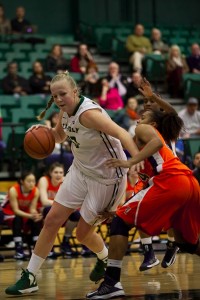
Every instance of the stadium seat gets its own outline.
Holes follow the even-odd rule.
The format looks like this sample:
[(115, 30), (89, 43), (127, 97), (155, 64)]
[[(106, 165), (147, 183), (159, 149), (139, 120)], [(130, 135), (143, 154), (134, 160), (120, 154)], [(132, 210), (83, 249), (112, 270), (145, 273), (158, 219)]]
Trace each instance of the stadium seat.
[(23, 52), (9, 52), (5, 53), (5, 58), (7, 62), (17, 61), (16, 62), (26, 61), (26, 54)]
[(185, 139), (183, 140), (185, 156), (190, 156), (191, 160), (192, 160), (195, 154), (196, 153), (200, 151), (200, 139), (188, 138), (189, 139)]
[(32, 45), (29, 43), (16, 43), (12, 44), (12, 51), (17, 52), (28, 52), (32, 51)]
[(184, 97), (186, 101), (189, 97), (195, 97), (199, 99), (200, 99), (200, 74), (184, 74), (183, 79), (184, 93)]
[(44, 61), (46, 58), (48, 54), (45, 52), (31, 52), (30, 51), (29, 56), (30, 63), (32, 63), (36, 61), (39, 61), (44, 62)]
[(145, 56), (145, 60), (144, 61), (145, 65), (145, 69), (146, 77), (149, 78), (150, 81), (156, 83), (161, 82), (165, 82), (166, 76), (166, 59), (162, 56), (160, 55), (150, 54)]
[(129, 54), (127, 50), (126, 51), (125, 42), (125, 38), (119, 38), (121, 39), (114, 38), (112, 42), (112, 57), (114, 61), (123, 63), (127, 63), (129, 59)]

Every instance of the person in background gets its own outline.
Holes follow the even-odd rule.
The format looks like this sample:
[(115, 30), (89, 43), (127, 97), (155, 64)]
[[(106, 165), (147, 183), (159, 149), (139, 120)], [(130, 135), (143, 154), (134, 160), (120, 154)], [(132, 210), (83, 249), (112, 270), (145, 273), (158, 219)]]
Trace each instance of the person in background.
[(100, 106), (104, 108), (104, 109), (116, 111), (122, 109), (124, 106), (123, 100), (119, 94), (118, 90), (115, 86), (111, 88), (107, 79), (100, 79), (101, 91), (99, 96), (98, 99)]
[(125, 76), (120, 73), (120, 69), (119, 64), (118, 64), (115, 62), (111, 62), (109, 65), (108, 70), (108, 74), (106, 78), (108, 80), (110, 88), (116, 88), (118, 91), (119, 95), (123, 98), (125, 97), (127, 91), (127, 87), (126, 89), (128, 82), (126, 76)]
[(182, 84), (183, 74), (187, 73), (189, 70), (186, 60), (182, 55), (180, 49), (177, 45), (172, 45), (170, 49), (169, 50), (169, 57), (166, 63), (167, 73), (167, 78), (168, 90), (171, 97), (182, 97), (183, 95), (183, 89)]
[(126, 104), (128, 99), (132, 97), (138, 97), (139, 95), (138, 89), (140, 86), (142, 81), (142, 77), (140, 73), (138, 72), (133, 72), (131, 78), (131, 79), (128, 84), (127, 88), (127, 92), (125, 98), (125, 104)]
[(161, 31), (159, 29), (155, 28), (153, 28), (151, 32), (151, 39), (150, 39), (152, 46), (152, 50), (154, 54), (158, 54), (160, 55), (167, 54), (167, 53), (169, 49), (168, 45), (167, 44), (163, 42), (162, 37)]
[(194, 156), (193, 163), (194, 167), (195, 167), (193, 171), (193, 175), (195, 176), (199, 183), (200, 186), (200, 152), (197, 152)]
[[(1, 239), (1, 233), (2, 227), (4, 220), (4, 215), (3, 210), (0, 204), (0, 241)], [(4, 256), (0, 254), (0, 262), (3, 262), (4, 260)]]
[(94, 63), (94, 60), (91, 53), (89, 52), (88, 47), (86, 44), (80, 44), (79, 46), (78, 44), (77, 54), (71, 59), (70, 64), (70, 71), (72, 72), (84, 74), (86, 73), (86, 70), (89, 63)]
[(178, 113), (184, 123), (184, 127), (180, 135), (181, 138), (187, 138), (194, 137), (199, 138), (200, 136), (200, 112), (198, 109), (198, 99), (194, 98), (189, 98), (185, 108), (180, 111)]
[(3, 78), (2, 81), (2, 88), (4, 93), (7, 94), (17, 94), (15, 95), (23, 96), (31, 93), (31, 91), (28, 80), (18, 75), (18, 66), (16, 62), (10, 62), (8, 65), (8, 75)]
[(123, 128), (127, 130), (129, 130), (130, 127), (135, 126), (136, 126), (137, 122), (138, 118), (139, 120), (139, 116), (137, 113), (138, 103), (136, 98), (132, 97), (130, 97), (127, 102), (127, 104), (125, 107), (124, 113), (119, 115), (118, 119), (116, 115), (115, 122)]
[[(46, 166), (53, 164), (55, 162), (59, 162), (63, 164), (65, 173), (67, 173), (69, 168), (71, 165), (73, 161), (73, 155), (71, 151), (71, 144), (67, 140), (62, 143), (63, 144), (57, 143), (56, 142), (55, 147), (53, 151), (48, 157), (44, 159), (44, 162)], [(52, 128), (56, 127), (59, 117), (59, 113), (55, 111), (49, 116), (47, 120), (45, 120), (45, 124), (50, 128)]]
[(57, 44), (56, 44), (52, 46), (51, 51), (48, 55), (45, 62), (45, 68), (47, 72), (51, 72), (55, 73), (66, 70), (68, 68), (68, 64), (67, 61), (63, 55), (62, 49), (61, 45)]
[[(39, 204), (45, 219), (50, 210), (57, 192), (64, 179), (64, 166), (57, 162), (56, 162), (50, 165), (48, 170), (47, 175), (41, 177), (38, 181), (38, 187), (40, 194)], [(77, 222), (80, 220), (80, 215), (79, 211), (75, 211), (70, 217), (64, 226), (65, 226), (65, 231), (60, 249), (63, 256), (70, 257), (75, 257), (79, 255), (79, 253), (73, 250), (70, 243), (70, 239), (72, 236), (73, 229), (77, 226)], [(53, 247), (48, 256), (48, 258), (56, 258), (57, 254), (55, 253)]]
[(6, 35), (11, 33), (11, 25), (10, 20), (9, 20), (6, 18), (4, 8), (2, 4), (0, 4), (0, 35)]
[(26, 258), (23, 248), (23, 232), (28, 233), (31, 229), (32, 242), (34, 246), (37, 240), (42, 227), (42, 215), (38, 212), (37, 207), (39, 196), (39, 191), (36, 185), (36, 179), (34, 174), (30, 171), (24, 171), (18, 183), (17, 183), (10, 188), (6, 199), (2, 206), (4, 215), (4, 222), (12, 228), (15, 245), (15, 253), (14, 258), (22, 260)]
[(27, 26), (31, 25), (31, 24), (25, 17), (25, 8), (21, 6), (20, 6), (16, 8), (16, 16), (15, 18), (11, 20), (12, 33), (15, 34), (19, 34), (24, 32), (24, 28)]
[(189, 71), (190, 73), (199, 74), (200, 72), (200, 48), (198, 43), (194, 43), (193, 45), (192, 43), (191, 50), (191, 56), (190, 54), (187, 58), (187, 63), (189, 67)]
[(145, 56), (145, 54), (151, 53), (152, 52), (152, 48), (150, 40), (146, 37), (144, 35), (144, 26), (140, 24), (137, 24), (134, 29), (134, 33), (131, 35), (129, 35), (126, 41), (126, 47), (131, 56), (130, 57), (130, 62), (132, 65), (133, 70), (138, 72), (141, 73), (142, 71), (143, 65), (142, 67), (142, 62)]
[(51, 78), (50, 76), (45, 74), (43, 67), (43, 66), (40, 61), (35, 61), (33, 64), (32, 68), (33, 70), (33, 75), (29, 78), (29, 82), (32, 94), (50, 94), (50, 89), (49, 89)]
[(99, 78), (98, 69), (97, 65), (95, 63), (91, 62), (87, 65), (87, 66), (82, 89), (83, 89), (85, 94), (92, 97), (95, 96), (96, 85)]

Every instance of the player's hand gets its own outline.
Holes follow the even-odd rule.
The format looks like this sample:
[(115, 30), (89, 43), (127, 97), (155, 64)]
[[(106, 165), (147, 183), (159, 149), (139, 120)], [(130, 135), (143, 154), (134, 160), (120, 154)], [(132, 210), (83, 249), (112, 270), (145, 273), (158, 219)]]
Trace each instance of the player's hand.
[(137, 173), (144, 169), (144, 161), (142, 161), (136, 164), (132, 165), (129, 171), (130, 174), (134, 174), (136, 171)]
[(34, 129), (38, 129), (40, 127), (45, 127), (49, 129), (50, 128), (46, 125), (40, 124), (34, 124), (36, 125), (32, 125), (26, 132), (28, 132)]
[(153, 93), (153, 91), (149, 82), (146, 78), (143, 78), (143, 80), (141, 82), (139, 89), (138, 89), (142, 95), (146, 98), (148, 98), (152, 97)]
[(33, 213), (32, 216), (32, 220), (35, 222), (40, 222), (38, 221), (42, 220), (43, 217), (42, 214), (37, 213)]
[(126, 168), (130, 168), (131, 166), (131, 165), (130, 161), (115, 159), (110, 159), (106, 161), (106, 166), (109, 168), (113, 168), (111, 167), (115, 168), (120, 167)]
[(98, 213), (98, 218), (102, 220), (106, 220), (109, 224), (110, 223), (115, 215), (115, 212), (111, 211), (112, 212), (106, 211), (103, 212), (99, 214)]

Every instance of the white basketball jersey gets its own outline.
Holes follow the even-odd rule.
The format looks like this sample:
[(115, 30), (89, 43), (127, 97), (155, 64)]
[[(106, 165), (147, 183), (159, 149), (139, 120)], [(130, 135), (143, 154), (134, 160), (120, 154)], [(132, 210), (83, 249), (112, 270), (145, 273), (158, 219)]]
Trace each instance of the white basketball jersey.
[(63, 114), (62, 123), (63, 128), (69, 139), (72, 143), (72, 150), (74, 157), (73, 164), (82, 172), (86, 175), (92, 177), (98, 181), (109, 185), (114, 183), (122, 177), (126, 172), (127, 174), (127, 169), (119, 168), (109, 168), (105, 166), (105, 161), (111, 158), (116, 158), (126, 160), (126, 156), (124, 152), (120, 141), (117, 139), (104, 133), (98, 131), (94, 129), (87, 128), (80, 124), (79, 119), (80, 115), (85, 111), (92, 109), (99, 109), (106, 117), (110, 118), (104, 109), (101, 108), (98, 104), (91, 100), (85, 97), (81, 96), (80, 99), (80, 103), (76, 111), (73, 116), (69, 117), (66, 112)]

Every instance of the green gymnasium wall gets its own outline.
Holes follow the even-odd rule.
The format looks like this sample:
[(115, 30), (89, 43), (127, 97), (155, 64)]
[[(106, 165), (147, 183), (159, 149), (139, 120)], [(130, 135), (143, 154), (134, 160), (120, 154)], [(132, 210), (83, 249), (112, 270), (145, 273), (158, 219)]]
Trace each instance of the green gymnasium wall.
[(13, 18), (15, 14), (15, 8), (20, 5), (24, 6), (26, 9), (26, 16), (31, 22), (38, 25), (40, 33), (54, 34), (75, 33), (77, 30), (79, 22), (83, 22), (92, 25), (100, 24), (103, 25), (110, 24), (117, 25), (120, 23), (132, 23), (133, 25), (139, 22), (149, 26), (193, 26), (200, 27), (200, 20), (199, 16), (200, 6), (200, 0), (54, 0), (56, 1), (48, 0), (2, 0), (1, 2), (5, 7), (7, 18)]

